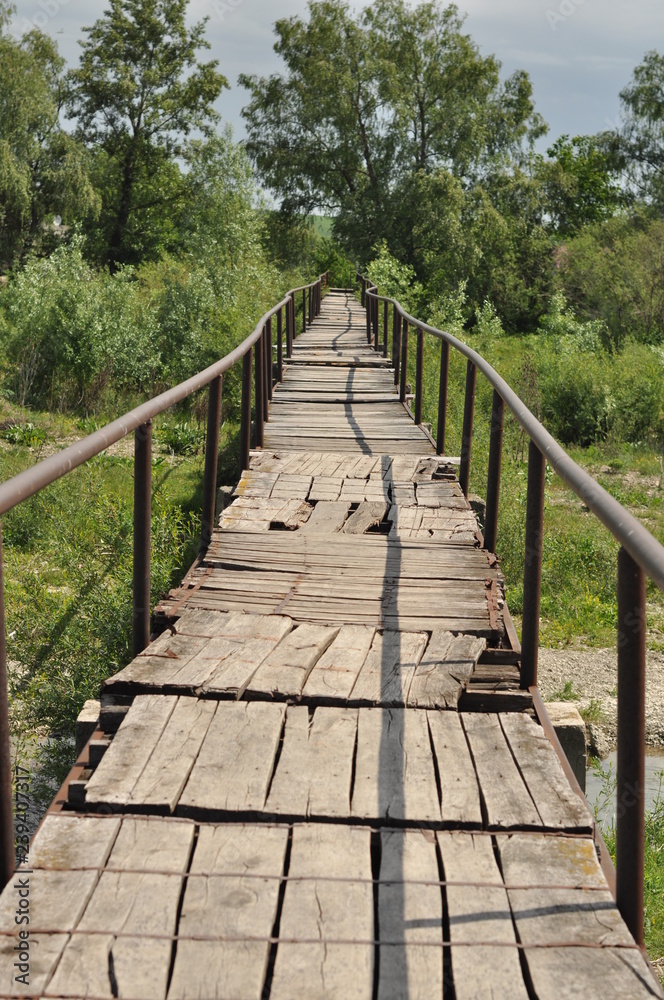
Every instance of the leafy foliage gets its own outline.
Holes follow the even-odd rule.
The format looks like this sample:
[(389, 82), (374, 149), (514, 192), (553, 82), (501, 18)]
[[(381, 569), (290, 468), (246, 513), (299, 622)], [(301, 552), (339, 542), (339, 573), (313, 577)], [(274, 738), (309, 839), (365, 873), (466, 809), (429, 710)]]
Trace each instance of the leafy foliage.
[[(68, 75), (67, 113), (77, 120), (77, 133), (81, 140), (100, 153), (100, 171), (107, 179), (101, 226), (105, 235), (108, 261), (114, 266), (150, 256), (168, 243), (166, 231), (156, 246), (145, 246), (142, 230), (149, 218), (154, 229), (154, 215), (180, 201), (185, 183), (174, 160), (185, 152), (184, 141), (194, 131), (210, 138), (217, 116), (212, 104), (228, 81), (216, 70), (217, 62), (199, 63), (196, 58), (197, 49), (210, 47), (204, 37), (205, 20), (188, 29), (185, 23), (186, 0), (110, 0), (109, 10), (87, 31), (88, 38), (83, 42), (80, 67)], [(167, 212), (161, 224), (168, 231)]]
[(30, 250), (52, 249), (56, 238), (53, 229), (45, 228), (57, 212), (69, 225), (77, 216), (88, 213), (95, 214), (99, 206), (98, 197), (90, 184), (86, 152), (59, 124), (59, 96), (63, 63), (52, 40), (37, 30), (33, 30), (18, 42), (6, 32), (12, 9), (4, 0), (0, 0), (0, 268), (6, 269), (20, 262)]

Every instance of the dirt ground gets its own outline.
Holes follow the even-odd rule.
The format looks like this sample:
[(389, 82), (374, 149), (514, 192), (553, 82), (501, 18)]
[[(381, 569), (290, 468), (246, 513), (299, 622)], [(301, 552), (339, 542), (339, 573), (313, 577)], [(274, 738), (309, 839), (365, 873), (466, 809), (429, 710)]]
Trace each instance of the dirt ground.
[[(582, 712), (593, 701), (600, 705), (599, 718), (587, 726), (591, 742), (597, 755), (603, 757), (616, 746), (617, 680), (616, 649), (541, 649), (539, 657), (539, 686), (546, 701), (558, 700), (567, 682), (571, 682), (572, 690), (580, 697), (573, 702)], [(646, 741), (649, 746), (664, 746), (664, 652), (647, 652), (646, 698)]]

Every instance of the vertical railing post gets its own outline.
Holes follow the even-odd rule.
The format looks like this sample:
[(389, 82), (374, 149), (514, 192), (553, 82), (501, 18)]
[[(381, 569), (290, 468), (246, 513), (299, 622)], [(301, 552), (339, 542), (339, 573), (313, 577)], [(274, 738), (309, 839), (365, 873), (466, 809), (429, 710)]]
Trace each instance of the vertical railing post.
[(383, 357), (387, 358), (388, 352), (388, 303), (385, 299), (383, 314)]
[(438, 410), (436, 447), (437, 455), (444, 455), (445, 451), (446, 427), (449, 363), (449, 343), (445, 340), (441, 340), (441, 347)]
[(151, 539), (151, 481), (152, 459), (152, 421), (149, 420), (136, 429), (134, 437), (134, 501), (133, 524), (134, 529), (133, 542), (133, 622), (132, 643), (133, 657), (137, 655), (148, 646), (150, 639), (150, 583), (151, 565), (150, 561)]
[(303, 289), (302, 296), (302, 332), (306, 332), (306, 289)]
[(537, 684), (540, 616), (543, 526), (546, 459), (531, 440), (529, 447), (528, 476), (526, 514), (524, 581), (523, 592), (522, 642), (521, 687), (526, 688)]
[(295, 293), (292, 293), (290, 297), (290, 302), (288, 310), (287, 332), (287, 348), (286, 355), (288, 359), (292, 359), (293, 343), (295, 335), (295, 314), (296, 310), (295, 297)]
[(257, 448), (262, 448), (264, 437), (263, 429), (264, 417), (263, 411), (264, 393), (264, 376), (263, 372), (264, 364), (264, 352), (262, 338), (259, 338), (255, 346), (254, 383), (255, 381), (254, 396), (254, 406), (255, 414), (254, 418), (255, 426), (255, 443)]
[(200, 550), (204, 551), (208, 548), (214, 528), (216, 505), (217, 475), (219, 447), (219, 438), (222, 410), (222, 376), (217, 376), (210, 384), (208, 394), (208, 405), (205, 460)]
[(277, 314), (277, 380), (282, 383), (283, 380), (283, 328), (282, 309), (280, 308)]
[(367, 296), (365, 291), (364, 298), (366, 326), (366, 331), (367, 343), (371, 345), (371, 300), (369, 296)]
[(644, 893), (645, 779), (645, 694), (646, 588), (644, 572), (625, 549), (621, 548), (618, 554), (618, 703), (617, 713), (618, 731), (616, 839), (616, 900), (618, 908), (637, 944), (642, 948), (644, 943), (643, 912)]
[(484, 548), (491, 552), (496, 552), (502, 451), (504, 420), (504, 402), (498, 391), (494, 389), (491, 420), (485, 521), (484, 538)]
[(252, 372), (252, 348), (249, 348), (243, 357), (242, 370), (241, 422), (240, 440), (241, 444), (241, 471), (249, 470), (251, 442), (251, 394)]
[[(265, 333), (266, 349), (267, 399), (271, 402), (273, 391), (273, 361), (272, 338), (272, 319), (270, 316), (266, 322)], [(268, 411), (266, 407), (266, 419), (268, 416)]]
[(476, 376), (476, 367), (472, 361), (468, 360), (467, 364), (464, 411), (460, 460), (459, 482), (465, 496), (468, 497), (473, 429)]
[(418, 327), (416, 333), (416, 378), (415, 397), (414, 420), (417, 425), (421, 425), (422, 421), (423, 395), (423, 345), (424, 337), (422, 329)]
[(366, 282), (363, 276), (360, 278), (361, 286), (361, 304), (364, 308), (365, 305), (366, 287)]
[(399, 385), (400, 356), (401, 326), (401, 318), (397, 306), (394, 304), (393, 309), (392, 349), (392, 360), (394, 368), (394, 384)]
[(401, 352), (400, 350), (400, 389), (399, 398), (402, 403), (406, 402), (408, 356), (408, 323), (402, 316)]
[(13, 816), (11, 750), (9, 719), (9, 707), (4, 594), (4, 584), (2, 538), (0, 527), (0, 892), (12, 878), (15, 868), (15, 846)]
[(372, 312), (373, 316), (373, 339), (374, 343), (373, 345), (376, 352), (379, 350), (379, 310), (378, 291), (376, 288), (376, 297), (373, 301), (373, 308)]

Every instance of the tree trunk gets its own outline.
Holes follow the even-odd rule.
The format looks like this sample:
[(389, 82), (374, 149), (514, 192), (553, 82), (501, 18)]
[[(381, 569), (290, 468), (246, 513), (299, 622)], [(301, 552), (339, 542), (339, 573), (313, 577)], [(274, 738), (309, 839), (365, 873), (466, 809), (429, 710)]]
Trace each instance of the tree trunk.
[(131, 210), (131, 205), (134, 181), (134, 165), (132, 152), (130, 150), (126, 155), (123, 166), (123, 174), (119, 205), (109, 245), (109, 264), (111, 273), (115, 273), (119, 265), (123, 263), (123, 247), (125, 234)]

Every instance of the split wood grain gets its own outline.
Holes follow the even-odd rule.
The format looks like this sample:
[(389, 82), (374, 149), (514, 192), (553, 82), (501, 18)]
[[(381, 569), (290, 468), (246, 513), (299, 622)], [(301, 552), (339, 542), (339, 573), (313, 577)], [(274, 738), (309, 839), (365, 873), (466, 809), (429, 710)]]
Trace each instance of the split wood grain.
[(376, 635), (350, 695), (351, 702), (398, 707), (404, 707), (408, 702), (411, 682), (428, 640), (426, 633), (412, 633), (393, 631), (387, 631)]
[(346, 625), (341, 627), (335, 639), (315, 665), (308, 677), (302, 692), (305, 698), (318, 699), (347, 699), (370, 649), (376, 630), (365, 625)]
[(357, 710), (346, 708), (330, 708), (316, 710), (311, 721), (307, 707), (288, 707), (282, 751), (265, 808), (268, 814), (323, 818), (346, 818), (349, 812), (354, 749), (357, 735)]
[(487, 815), (489, 829), (524, 827), (537, 828), (541, 825), (541, 819), (519, 771), (506, 741), (497, 716), (486, 714), (465, 714), (461, 717), (467, 737), (481, 788)]
[(274, 761), (282, 731), (285, 714), (284, 707), (260, 702), (218, 703), (216, 712), (179, 802), (178, 810), (185, 813), (208, 812), (255, 812), (263, 809), (273, 770)]
[(301, 527), (301, 533), (326, 535), (334, 533), (340, 530), (350, 510), (350, 502), (344, 501), (318, 501), (308, 521)]
[(443, 913), (437, 856), (435, 833), (422, 830), (388, 830), (381, 832), (380, 882), (378, 888), (378, 923), (381, 941), (402, 943), (381, 946), (377, 997), (381, 1000), (401, 1000), (405, 997), (443, 997)]
[(137, 696), (116, 735), (111, 746), (102, 759), (86, 787), (86, 801), (90, 804), (103, 803), (107, 805), (128, 803), (132, 790), (146, 767), (157, 743), (171, 716), (178, 700), (176, 696), (151, 694)]
[[(248, 1000), (261, 1000), (269, 954), (269, 940), (275, 920), (288, 836), (287, 828), (246, 826), (234, 824), (201, 828), (185, 891), (178, 931), (179, 938), (169, 995), (174, 1000), (215, 996), (244, 997)], [(204, 929), (205, 935), (218, 935), (226, 940), (192, 941)], [(251, 878), (241, 877), (245, 871)]]
[(308, 624), (302, 624), (286, 635), (265, 659), (253, 675), (246, 689), (249, 693), (254, 692), (270, 695), (279, 695), (291, 697), (299, 697), (314, 665), (328, 648), (339, 632), (339, 627), (332, 627)]
[(408, 702), (412, 707), (434, 708), (441, 707), (456, 708), (461, 694), (476, 666), (478, 658), (486, 647), (486, 639), (469, 636), (453, 636), (450, 632), (434, 630), (424, 653), (415, 670), (410, 687)]
[(441, 810), (443, 822), (450, 825), (470, 826), (481, 827), (483, 823), (478, 779), (463, 728), (457, 714), (428, 711), (427, 718), (431, 741), (436, 760), (441, 799)]
[(593, 830), (593, 819), (584, 801), (574, 792), (566, 778), (561, 765), (550, 742), (541, 727), (534, 720), (523, 714), (516, 713), (502, 715), (501, 724), (524, 780), (534, 801), (544, 826), (556, 829)]
[[(523, 981), (509, 901), (489, 838), (465, 833), (441, 831), (437, 835), (440, 848), (445, 879), (449, 882), (473, 883), (469, 885), (446, 885), (446, 894), (455, 996), (462, 1000), (470, 1000), (487, 995), (487, 984), (495, 997), (513, 997), (524, 1000), (529, 996)], [(477, 882), (486, 882), (485, 886), (477, 886)]]
[(359, 711), (355, 780), (351, 816), (364, 819), (383, 818), (396, 821), (440, 822), (441, 815), (427, 725), (426, 713), (408, 710), (367, 708)]
[[(308, 824), (294, 827), (290, 867), (280, 924), (280, 935), (286, 940), (278, 945), (271, 991), (271, 1000), (328, 1000), (331, 996), (352, 1000), (371, 1000), (373, 989), (373, 947), (369, 944), (374, 934), (370, 830), (339, 825)], [(320, 938), (320, 944), (289, 943), (299, 937)], [(331, 942), (359, 940), (361, 944), (326, 943), (329, 938)]]

